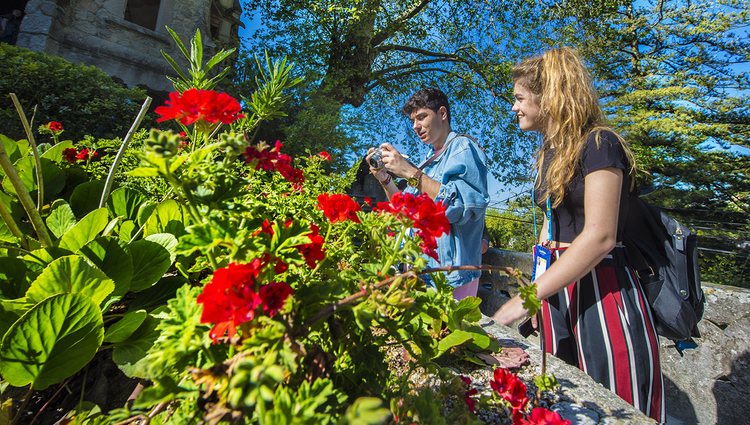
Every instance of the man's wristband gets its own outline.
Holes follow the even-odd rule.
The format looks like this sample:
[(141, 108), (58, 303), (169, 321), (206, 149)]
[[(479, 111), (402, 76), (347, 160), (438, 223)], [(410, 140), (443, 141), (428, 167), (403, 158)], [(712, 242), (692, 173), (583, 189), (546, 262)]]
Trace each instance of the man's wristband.
[(384, 181), (378, 180), (381, 184), (381, 185), (386, 186), (391, 182), (392, 178), (393, 177), (389, 174), (387, 174), (387, 177)]

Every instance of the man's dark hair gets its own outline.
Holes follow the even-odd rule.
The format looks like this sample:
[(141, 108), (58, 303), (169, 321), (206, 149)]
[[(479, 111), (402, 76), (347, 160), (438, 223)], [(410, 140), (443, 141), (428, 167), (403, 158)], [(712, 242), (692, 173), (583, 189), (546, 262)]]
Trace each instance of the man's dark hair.
[(405, 115), (409, 116), (416, 110), (422, 108), (427, 108), (437, 113), (442, 105), (446, 108), (448, 121), (450, 123), (450, 110), (447, 96), (440, 90), (436, 88), (426, 88), (418, 91), (411, 96), (408, 101), (404, 104), (402, 109)]

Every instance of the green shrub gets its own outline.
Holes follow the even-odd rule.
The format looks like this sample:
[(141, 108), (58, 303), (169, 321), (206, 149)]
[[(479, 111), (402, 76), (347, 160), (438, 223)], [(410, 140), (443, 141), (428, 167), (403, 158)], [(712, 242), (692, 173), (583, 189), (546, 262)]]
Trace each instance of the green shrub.
[(5, 44), (0, 44), (0, 92), (4, 94), (0, 103), (0, 133), (15, 139), (25, 137), (19, 118), (7, 93), (16, 93), (26, 113), (30, 117), (36, 105), (37, 109), (33, 126), (57, 120), (63, 124), (66, 138), (76, 140), (86, 135), (104, 138), (124, 137), (130, 125), (137, 114), (146, 95), (142, 89), (129, 89), (119, 84), (102, 71), (93, 66), (74, 64), (58, 57)]

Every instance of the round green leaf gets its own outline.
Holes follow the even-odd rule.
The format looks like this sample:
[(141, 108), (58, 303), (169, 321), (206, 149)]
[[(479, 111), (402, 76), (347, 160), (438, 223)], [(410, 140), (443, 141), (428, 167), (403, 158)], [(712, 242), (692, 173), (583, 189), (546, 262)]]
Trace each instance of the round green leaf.
[(160, 321), (152, 316), (147, 316), (141, 325), (127, 340), (115, 345), (112, 352), (112, 359), (127, 377), (135, 377), (146, 378), (148, 366), (146, 356), (148, 352), (160, 334), (156, 328)]
[(104, 336), (104, 341), (111, 343), (118, 343), (126, 340), (139, 328), (146, 318), (147, 314), (146, 310), (139, 310), (126, 313), (123, 318), (108, 328)]
[(146, 237), (145, 239), (149, 241), (157, 243), (163, 247), (169, 252), (170, 256), (170, 263), (174, 262), (176, 257), (176, 249), (178, 242), (177, 238), (173, 235), (169, 233), (161, 233), (159, 234), (153, 234)]
[(185, 230), (183, 212), (180, 204), (175, 201), (170, 199), (163, 202), (159, 203), (154, 211), (148, 219), (144, 228), (144, 235), (148, 235), (162, 233), (170, 233), (178, 236), (184, 234)]
[(41, 156), (42, 157), (59, 163), (63, 161), (63, 154), (64, 150), (70, 148), (74, 148), (72, 140), (66, 140), (58, 143), (53, 146), (44, 152)]
[(96, 180), (83, 183), (76, 186), (71, 195), (70, 200), (70, 205), (77, 217), (83, 216), (89, 212), (97, 209), (100, 201), (102, 192), (104, 188), (105, 182), (100, 180)]
[(38, 303), (53, 295), (64, 293), (78, 293), (90, 298), (97, 306), (114, 290), (114, 282), (106, 276), (103, 272), (87, 263), (81, 256), (73, 255), (59, 258), (53, 261), (48, 265), (31, 285), (26, 294), (27, 301), (34, 303)]
[(66, 202), (54, 208), (46, 220), (47, 225), (52, 233), (58, 238), (59, 238), (74, 226), (77, 221), (75, 216), (71, 208)]
[(101, 311), (88, 297), (78, 294), (60, 294), (48, 298), (35, 306), (14, 323), (4, 337), (0, 349), (0, 373), (6, 381), (15, 386), (20, 387), (30, 384), (33, 389), (42, 390), (71, 376), (88, 363), (96, 353), (103, 340), (103, 323)]
[(117, 189), (112, 192), (107, 203), (108, 208), (112, 211), (114, 216), (120, 216), (130, 220), (135, 220), (140, 206), (147, 198), (141, 193), (128, 187), (123, 187)]
[(59, 247), (75, 252), (87, 243), (91, 241), (104, 230), (108, 222), (108, 212), (106, 208), (100, 208), (92, 211), (83, 218), (63, 235), (60, 240)]
[[(65, 174), (59, 166), (49, 159), (44, 158), (40, 158), (40, 162), (42, 167), (42, 177), (44, 181), (45, 200), (50, 200), (64, 188), (66, 180)], [(18, 174), (27, 190), (30, 192), (37, 189), (35, 170), (35, 162), (32, 156), (28, 156), (18, 160), (14, 165)], [(16, 193), (9, 179), (5, 178), (2, 187), (9, 193)]]
[(136, 230), (136, 225), (134, 221), (130, 220), (126, 220), (120, 224), (119, 230), (118, 235), (119, 233), (119, 238), (125, 242), (130, 242)]
[(131, 282), (130, 290), (136, 292), (149, 287), (156, 283), (164, 274), (168, 270), (172, 263), (170, 259), (171, 256), (168, 250), (158, 243), (144, 239), (133, 242), (129, 246), (129, 248), (133, 262), (133, 267), (134, 273)]
[(115, 285), (113, 295), (123, 295), (129, 290), (131, 281), (133, 274), (133, 265), (131, 256), (126, 250), (126, 243), (115, 237), (108, 236), (106, 237), (99, 237), (88, 243), (80, 249), (80, 254), (85, 257), (114, 281)]

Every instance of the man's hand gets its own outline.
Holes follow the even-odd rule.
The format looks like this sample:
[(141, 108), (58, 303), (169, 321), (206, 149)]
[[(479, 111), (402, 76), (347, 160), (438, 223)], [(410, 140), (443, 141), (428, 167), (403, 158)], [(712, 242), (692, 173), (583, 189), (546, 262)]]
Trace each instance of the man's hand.
[(380, 145), (382, 156), (382, 160), (384, 164), (384, 168), (399, 177), (406, 178), (412, 177), (418, 170), (418, 168), (412, 164), (395, 148), (389, 143), (384, 143)]

